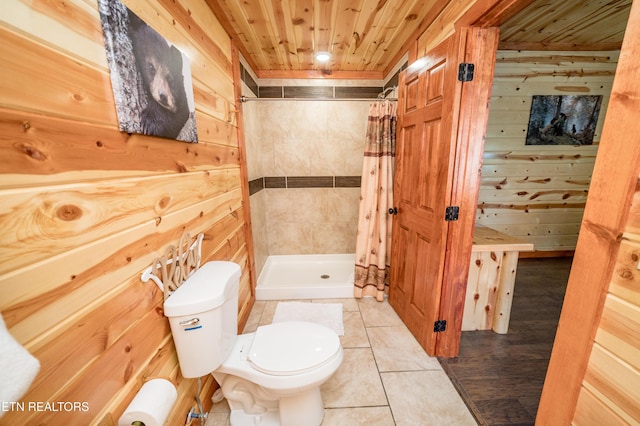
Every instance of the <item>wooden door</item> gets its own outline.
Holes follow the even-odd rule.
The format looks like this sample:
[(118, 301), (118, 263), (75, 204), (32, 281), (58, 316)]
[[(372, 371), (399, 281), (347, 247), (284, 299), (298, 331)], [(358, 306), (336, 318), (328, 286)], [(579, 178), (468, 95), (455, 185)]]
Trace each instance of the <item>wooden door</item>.
[[(477, 199), (484, 139), (497, 42), (497, 29), (460, 29), (406, 69), (400, 77), (394, 203), (398, 211), (393, 226), (389, 302), (429, 355), (456, 356), (458, 350)], [(481, 78), (462, 83), (458, 78), (459, 65), (469, 58), (476, 61), (474, 74), (482, 73)], [(459, 220), (445, 220), (447, 208), (455, 203), (459, 210)], [(437, 329), (447, 321), (444, 335)]]
[(455, 60), (448, 60), (454, 49), (455, 37), (450, 37), (406, 70), (400, 78), (396, 158), (396, 176), (394, 184), (394, 203), (398, 211), (393, 225), (392, 238), (391, 279), (389, 302), (429, 354), (435, 353), (434, 323), (438, 318), (447, 228), (444, 218), (445, 208), (450, 201), (453, 146), (450, 136), (452, 124), (452, 101), (456, 83), (450, 77)]

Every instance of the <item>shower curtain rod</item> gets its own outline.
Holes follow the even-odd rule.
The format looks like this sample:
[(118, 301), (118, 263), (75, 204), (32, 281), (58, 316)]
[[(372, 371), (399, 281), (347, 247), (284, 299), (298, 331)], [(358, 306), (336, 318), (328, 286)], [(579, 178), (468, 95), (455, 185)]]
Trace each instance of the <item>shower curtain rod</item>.
[(253, 97), (241, 96), (239, 99), (241, 103), (245, 103), (249, 101), (386, 101), (384, 100), (393, 101), (397, 101), (397, 98), (332, 98), (259, 98)]

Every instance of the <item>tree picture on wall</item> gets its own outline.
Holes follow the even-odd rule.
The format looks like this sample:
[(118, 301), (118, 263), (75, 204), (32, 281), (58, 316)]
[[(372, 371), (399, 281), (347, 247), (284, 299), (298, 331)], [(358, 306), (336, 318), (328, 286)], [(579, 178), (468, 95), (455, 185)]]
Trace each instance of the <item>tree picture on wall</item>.
[(597, 95), (537, 95), (533, 96), (526, 140), (526, 145), (592, 145), (603, 96)]
[(194, 98), (189, 59), (177, 47), (170, 43), (118, 0), (98, 0), (102, 28), (119, 126), (120, 131), (156, 136), (188, 142), (197, 143), (198, 139), (195, 118)]

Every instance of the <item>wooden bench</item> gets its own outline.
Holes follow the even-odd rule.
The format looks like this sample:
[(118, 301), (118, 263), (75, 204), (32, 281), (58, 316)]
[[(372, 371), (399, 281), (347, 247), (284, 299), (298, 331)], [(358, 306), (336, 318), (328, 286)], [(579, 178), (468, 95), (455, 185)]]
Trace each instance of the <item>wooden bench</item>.
[(481, 330), (492, 330), (497, 333), (505, 334), (508, 330), (517, 266), (520, 251), (534, 251), (534, 245), (484, 226), (476, 224), (475, 229), (462, 324), (462, 331)]

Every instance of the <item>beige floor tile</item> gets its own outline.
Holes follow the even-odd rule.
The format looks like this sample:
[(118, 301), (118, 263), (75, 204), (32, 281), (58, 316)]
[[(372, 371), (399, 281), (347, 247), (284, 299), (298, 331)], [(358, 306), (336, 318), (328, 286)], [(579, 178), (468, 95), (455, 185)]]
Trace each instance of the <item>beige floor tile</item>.
[(242, 333), (250, 333), (255, 332), (260, 322), (261, 317), (266, 303), (265, 301), (255, 301), (251, 311), (244, 328)]
[[(428, 356), (402, 322), (388, 302), (378, 302), (372, 298), (357, 299), (327, 299), (308, 301), (315, 303), (342, 303), (345, 335), (340, 337), (344, 352), (344, 360), (337, 372), (321, 387), (325, 406), (325, 416), (322, 426), (365, 425), (475, 426), (475, 422), (436, 359)], [(278, 301), (256, 301), (245, 327), (245, 332), (253, 332), (257, 326), (271, 324)], [(213, 406), (206, 426), (229, 425), (229, 407), (224, 401)]]
[(433, 426), (476, 426), (476, 423), (459, 395), (443, 371), (420, 371), (416, 372), (381, 373), (382, 378), (394, 419), (398, 426), (410, 425)]
[[(230, 426), (230, 409), (228, 404), (226, 400), (222, 400), (221, 402), (213, 404), (208, 416), (205, 426)], [(198, 420), (194, 420), (191, 425), (200, 425), (200, 422)]]
[(275, 301), (269, 300), (271, 301), (265, 301), (265, 305), (259, 322), (259, 326), (271, 324), (274, 316), (277, 305), (279, 301)]
[(414, 337), (405, 326), (394, 326), (392, 327), (372, 327), (367, 329), (370, 342), (378, 368), (379, 372), (398, 371), (433, 370), (443, 370), (436, 358), (428, 356)]
[(344, 336), (340, 336), (341, 346), (345, 348), (369, 347), (369, 341), (360, 312), (343, 312), (343, 323), (345, 332)]
[[(230, 417), (229, 413), (209, 413), (205, 426), (230, 426)], [(194, 420), (191, 425), (200, 425), (199, 420)]]
[(228, 413), (230, 412), (230, 408), (228, 404), (226, 399), (222, 399), (221, 401), (213, 404), (211, 408), (210, 412), (214, 413)]
[(357, 348), (353, 349), (344, 349), (344, 358), (342, 364), (333, 376), (321, 387), (325, 408), (361, 407), (387, 405), (387, 401), (380, 377), (377, 370), (371, 349), (367, 348)]
[(382, 407), (341, 408), (331, 409), (325, 409), (325, 415), (321, 426), (357, 426), (361, 425), (365, 426), (392, 426), (395, 424), (388, 405)]
[(386, 299), (382, 302), (378, 302), (375, 298), (367, 297), (359, 300), (358, 302), (363, 319), (366, 327), (385, 326), (404, 326), (398, 315), (388, 303)]

